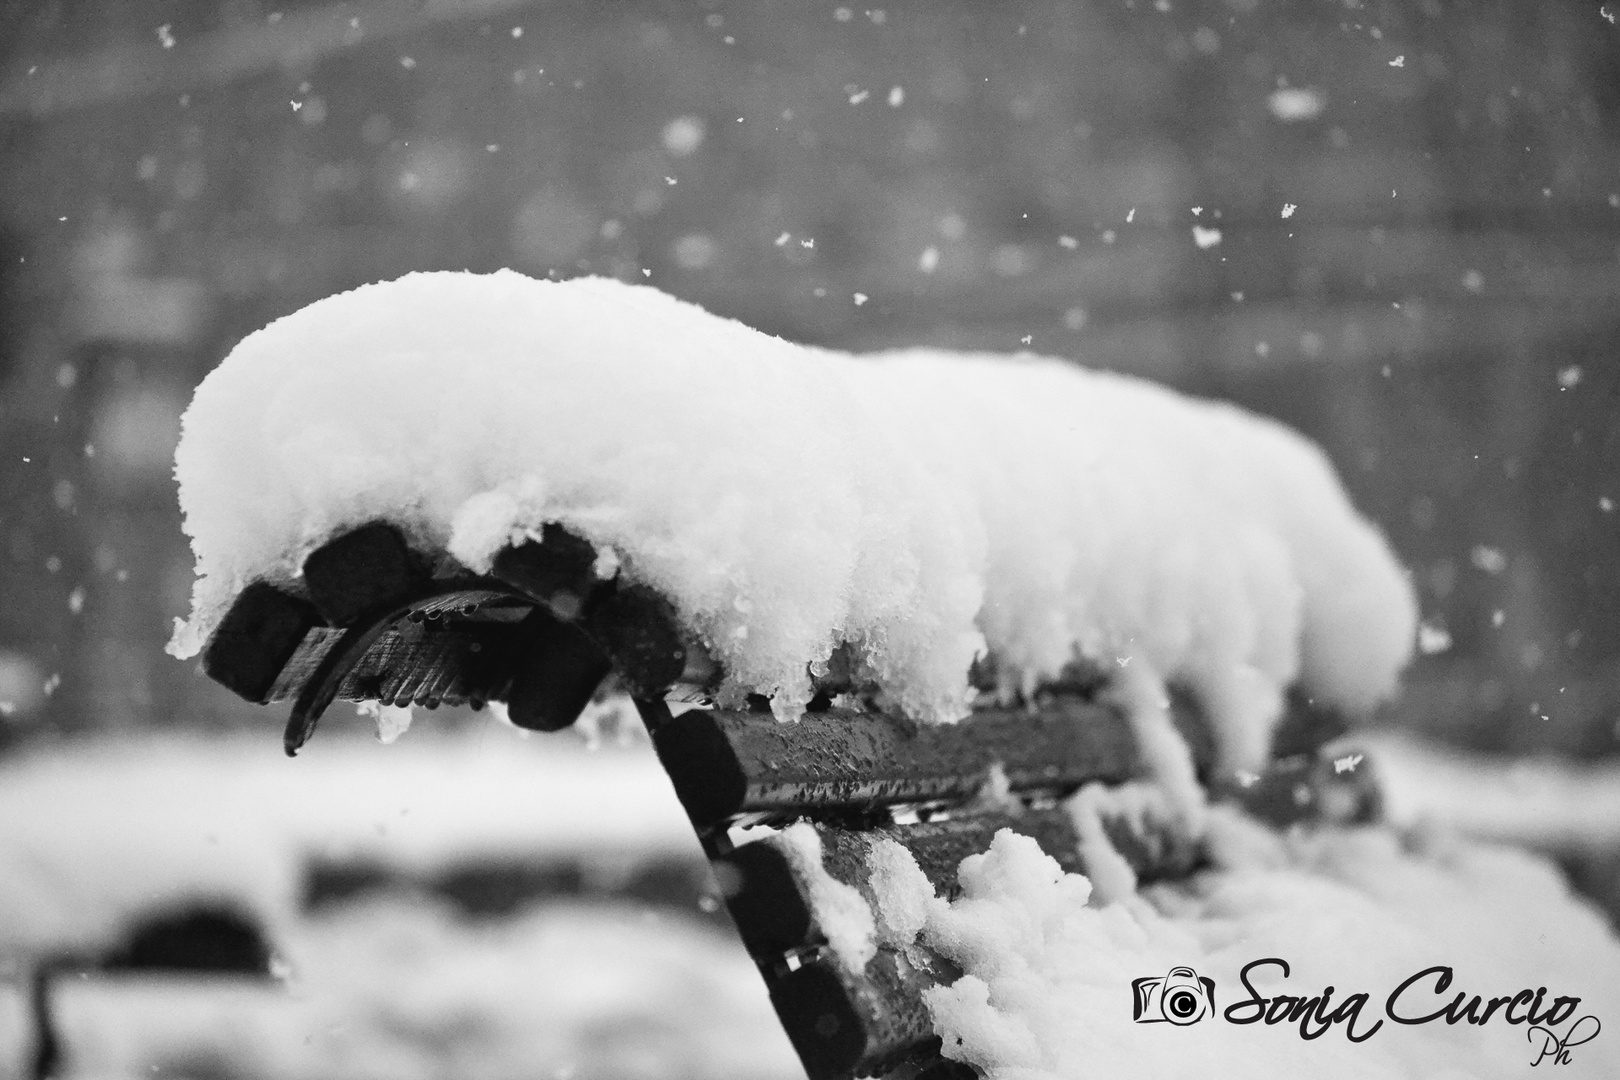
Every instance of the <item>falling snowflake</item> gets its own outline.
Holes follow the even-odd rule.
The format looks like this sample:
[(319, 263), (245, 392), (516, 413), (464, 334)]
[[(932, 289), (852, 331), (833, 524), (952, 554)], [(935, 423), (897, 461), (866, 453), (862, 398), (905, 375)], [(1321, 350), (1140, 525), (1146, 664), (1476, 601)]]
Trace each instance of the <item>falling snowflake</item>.
[(887, 99), (888, 105), (893, 108), (899, 108), (904, 102), (905, 95), (903, 87), (897, 85), (892, 88), (889, 93)]
[(1357, 753), (1353, 753), (1334, 760), (1335, 773), (1352, 772), (1364, 759), (1364, 755)]
[(775, 246), (780, 247), (786, 246), (791, 241), (791, 233), (784, 230), (774, 241)]
[(1281, 212), (1281, 217), (1285, 219), (1290, 218), (1297, 209), (1297, 204), (1285, 203)]
[(677, 240), (672, 249), (672, 255), (677, 265), (686, 270), (701, 270), (712, 266), (719, 253), (719, 246), (714, 239), (706, 234), (695, 233), (684, 236)]
[(919, 269), (924, 273), (933, 273), (939, 264), (940, 254), (936, 247), (930, 246), (923, 251), (918, 262)]
[(1192, 234), (1198, 248), (1206, 250), (1220, 244), (1222, 240), (1222, 231), (1218, 228), (1206, 228), (1195, 225), (1192, 229)]
[(163, 24), (156, 28), (156, 33), (161, 45), (165, 50), (173, 48), (177, 43), (172, 33), (172, 24)]
[(671, 120), (663, 129), (661, 139), (666, 151), (676, 156), (683, 157), (694, 153), (701, 145), (705, 136), (705, 124), (700, 117), (689, 115), (684, 115)]
[(1398, 56), (1389, 62), (1389, 66), (1399, 68), (1404, 67), (1405, 61), (1405, 55), (1398, 55)]
[(853, 300), (856, 306), (861, 306), (865, 304), (869, 298), (866, 294), (858, 292), (853, 294)]
[(1422, 623), (1418, 629), (1418, 650), (1425, 655), (1433, 655), (1444, 652), (1450, 649), (1452, 644), (1452, 638), (1448, 631), (1442, 627), (1428, 623)]
[(1293, 122), (1311, 119), (1319, 115), (1325, 107), (1326, 99), (1318, 90), (1303, 88), (1285, 88), (1274, 91), (1267, 99), (1268, 108), (1274, 117), (1284, 122)]

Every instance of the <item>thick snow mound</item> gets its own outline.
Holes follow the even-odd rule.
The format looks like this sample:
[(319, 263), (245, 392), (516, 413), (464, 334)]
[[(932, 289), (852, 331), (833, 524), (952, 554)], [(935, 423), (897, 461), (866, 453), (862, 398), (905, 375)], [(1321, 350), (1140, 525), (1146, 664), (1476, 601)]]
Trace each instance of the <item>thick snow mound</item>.
[(795, 716), (809, 694), (808, 670), (846, 641), (899, 708), (919, 719), (948, 722), (967, 713), (969, 661), (987, 648), (1025, 684), (1053, 675), (1077, 656), (1192, 685), (1214, 717), (1230, 764), (1260, 757), (1284, 687), (1299, 678), (1316, 697), (1361, 710), (1389, 692), (1409, 652), (1415, 612), (1407, 582), (1379, 534), (1354, 512), (1321, 452), (1290, 430), (1222, 405), (1195, 402), (1150, 384), (1053, 360), (913, 352), (857, 357), (790, 344), (647, 288), (599, 278), (550, 283), (503, 272), (415, 274), (322, 300), (247, 337), (201, 385), (187, 414), (175, 466), (199, 575), (191, 618), (170, 647), (181, 657), (196, 653), (235, 592), (254, 579), (291, 580), (307, 552), (343, 529), (383, 517), (480, 569), (513, 537), (557, 521), (619, 556), (625, 573), (664, 592), (725, 665), (729, 692), (772, 693), (780, 715)]
[[(1183, 884), (1152, 887), (1122, 903), (1098, 906), (1086, 877), (1065, 874), (1031, 839), (1003, 830), (987, 853), (968, 857), (960, 868), (961, 898), (937, 899), (920, 871), (896, 875), (878, 899), (880, 911), (925, 909), (908, 923), (912, 936), (962, 967), (962, 978), (929, 992), (928, 1004), (948, 1057), (974, 1063), (989, 1080), (1055, 1080), (1099, 1076), (1241, 1080), (1302, 1077), (1401, 1080), (1516, 1078), (1555, 1060), (1554, 1040), (1568, 1040), (1559, 1076), (1620, 1076), (1620, 1043), (1607, 1030), (1620, 1002), (1620, 946), (1598, 913), (1570, 895), (1556, 868), (1512, 849), (1474, 846), (1435, 835), (1407, 843), (1385, 829), (1279, 837), (1233, 815), (1215, 812), (1210, 834), (1226, 847), (1220, 866)], [(1182, 966), (1213, 982), (1213, 994), (1196, 988), (1187, 1024), (1167, 1023), (1169, 973)], [(1166, 979), (1136, 1020), (1133, 982)]]

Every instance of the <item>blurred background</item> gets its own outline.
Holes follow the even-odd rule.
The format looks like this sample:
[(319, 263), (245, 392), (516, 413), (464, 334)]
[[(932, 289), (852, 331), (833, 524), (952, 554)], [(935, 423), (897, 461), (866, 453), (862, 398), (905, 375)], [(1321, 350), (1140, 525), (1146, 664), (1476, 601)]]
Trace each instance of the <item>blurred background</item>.
[[(62, 0), (0, 4), (0, 765), (13, 786), (101, 746), (150, 765), (153, 788), (185, 788), (162, 763), (208, 734), (214, 771), (277, 752), (274, 722), (161, 652), (192, 581), (170, 468), (180, 415), (196, 382), (246, 333), (323, 295), (412, 270), (514, 267), (535, 275), (604, 274), (652, 284), (782, 337), (850, 349), (921, 343), (1059, 355), (1237, 401), (1295, 424), (1327, 447), (1359, 505), (1380, 523), (1413, 573), (1425, 620), (1405, 695), (1379, 722), (1435, 747), (1414, 788), (1452, 817), (1520, 795), (1542, 809), (1493, 827), (1555, 854), (1578, 885), (1620, 913), (1620, 826), (1603, 813), (1620, 735), (1620, 3), (1435, 0), (918, 0), (875, 7), (773, 2)], [(553, 758), (479, 717), (433, 717), (443, 737)], [(1, 959), (17, 987), (0, 1028), (22, 1032), (28, 949), (19, 930)], [(393, 795), (306, 843), (353, 850)], [(742, 955), (688, 895), (693, 934), (732, 960)], [(381, 748), (347, 748), (357, 778), (390, 768)], [(252, 1072), (227, 1053), (188, 1068)], [(597, 1069), (563, 1054), (557, 1069)]]

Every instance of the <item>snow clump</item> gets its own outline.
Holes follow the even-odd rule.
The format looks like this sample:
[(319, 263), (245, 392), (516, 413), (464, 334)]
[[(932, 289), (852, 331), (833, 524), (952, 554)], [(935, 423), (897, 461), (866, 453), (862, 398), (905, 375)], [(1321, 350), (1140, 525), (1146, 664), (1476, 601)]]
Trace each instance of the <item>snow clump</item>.
[(662, 592), (725, 667), (724, 701), (752, 691), (771, 695), (778, 717), (797, 718), (812, 692), (808, 671), (845, 642), (892, 706), (923, 722), (952, 722), (970, 711), (969, 662), (990, 650), (1013, 687), (1031, 688), (1077, 658), (1131, 674), (1126, 696), (1145, 705), (1139, 728), (1160, 731), (1166, 680), (1189, 685), (1211, 715), (1227, 767), (1260, 762), (1285, 688), (1298, 680), (1315, 699), (1359, 712), (1389, 694), (1411, 650), (1415, 612), (1409, 584), (1379, 533), (1354, 511), (1322, 452), (1292, 430), (1225, 405), (1196, 401), (1143, 381), (1048, 359), (922, 351), (856, 356), (784, 342), (649, 288), (603, 279), (544, 281), (503, 273), (419, 273), (323, 299), (250, 335), (202, 382), (185, 417), (175, 468), (198, 571), (190, 620), (178, 626), (171, 652), (195, 655), (237, 592), (256, 578), (287, 584), (314, 547), (369, 520), (392, 520), (423, 548), (446, 549), (477, 571), (504, 545), (555, 521), (616, 555), (621, 572)]

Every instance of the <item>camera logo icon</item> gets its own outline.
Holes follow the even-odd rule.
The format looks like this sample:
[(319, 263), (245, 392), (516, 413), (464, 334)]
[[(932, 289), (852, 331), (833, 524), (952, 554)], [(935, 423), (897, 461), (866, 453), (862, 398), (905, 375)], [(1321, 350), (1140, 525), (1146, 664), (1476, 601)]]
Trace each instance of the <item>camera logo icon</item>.
[(1180, 1026), (1190, 1025), (1212, 1014), (1215, 1007), (1213, 979), (1199, 976), (1191, 967), (1176, 966), (1163, 977), (1143, 977), (1133, 981), (1133, 1021), (1140, 1023), (1168, 1022)]

